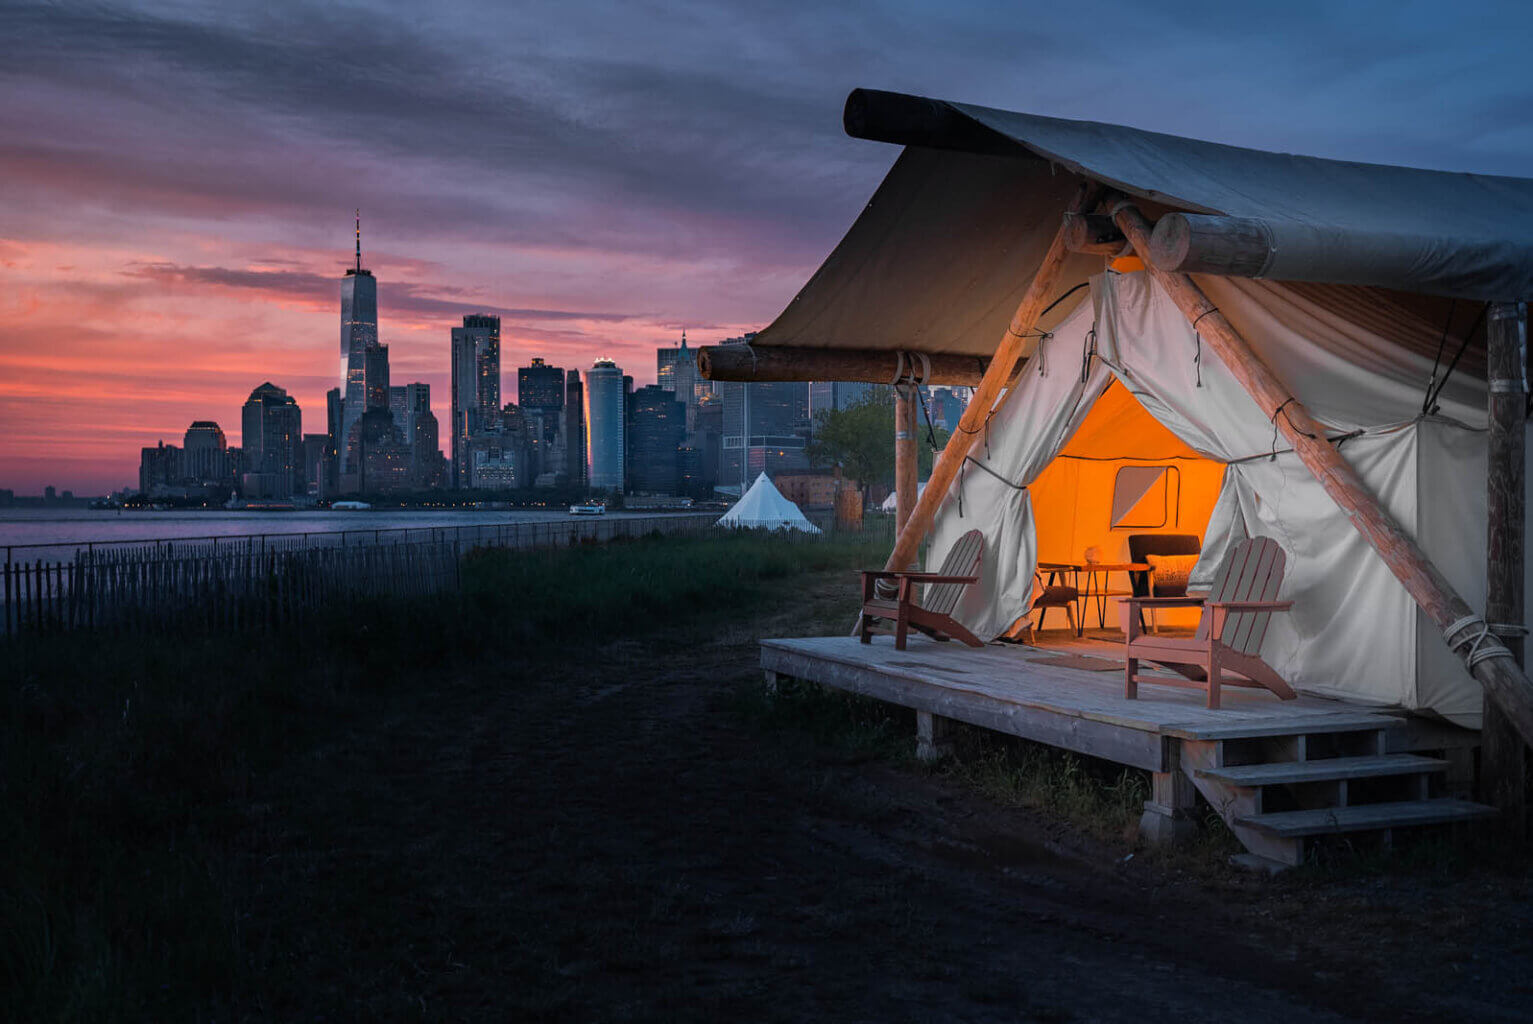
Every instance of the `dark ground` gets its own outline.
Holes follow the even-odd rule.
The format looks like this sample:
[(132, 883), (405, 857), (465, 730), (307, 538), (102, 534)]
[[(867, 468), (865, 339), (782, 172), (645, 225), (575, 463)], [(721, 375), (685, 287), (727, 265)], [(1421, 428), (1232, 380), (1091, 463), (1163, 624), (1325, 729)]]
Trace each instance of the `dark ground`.
[[(756, 637), (804, 632), (845, 618), (845, 574), (821, 576), (787, 607), (698, 644), (681, 632), (574, 653), (559, 672), (468, 690), (452, 690), (323, 756), (314, 767), (347, 783), (301, 810), (314, 824), (256, 870), (287, 890), (286, 919), (269, 922), (269, 940), (293, 947), (296, 988), (316, 986), (294, 1005), (278, 994), (274, 1016), (330, 1004), (335, 1016), (580, 1020), (1093, 1021), (1525, 1019), (1533, 1010), (1528, 885), (1491, 874), (1449, 883), (1441, 872), (1257, 879), (1196, 862), (1134, 857), (1129, 841), (1102, 842), (1026, 809), (1004, 809), (950, 779), (773, 721), (754, 701)], [(345, 978), (305, 977), (307, 957), (349, 964)], [(327, 884), (339, 872), (366, 879), (361, 889)]]
[(766, 702), (756, 667), (756, 638), (840, 630), (850, 620), (848, 574), (839, 570), (779, 583), (777, 597), (726, 627), (674, 624), (635, 640), (571, 646), (564, 660), (493, 664), (338, 719), (325, 739), (255, 781), (228, 856), (212, 868), (238, 896), (238, 975), (216, 985), (231, 1001), (183, 1000), (166, 984), (163, 1009), (125, 1010), (132, 1019), (714, 1021), (1100, 1021), (1521, 1020), (1533, 1015), (1533, 932), (1528, 872), (1475, 864), (1468, 848), (1438, 849), (1431, 858), (1254, 877), (1228, 868), (1216, 834), (1189, 854), (1138, 853), (1121, 820), (1076, 820), (997, 801), (960, 768), (923, 768), (907, 758), (909, 723), (835, 698)]

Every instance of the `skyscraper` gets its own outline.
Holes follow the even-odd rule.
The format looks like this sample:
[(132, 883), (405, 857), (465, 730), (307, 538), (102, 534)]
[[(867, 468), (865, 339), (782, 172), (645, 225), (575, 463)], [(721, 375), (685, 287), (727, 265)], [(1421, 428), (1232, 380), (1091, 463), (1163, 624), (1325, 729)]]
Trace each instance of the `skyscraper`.
[(518, 369), (518, 395), (517, 404), (524, 410), (538, 409), (559, 410), (564, 407), (564, 373), (562, 369), (546, 365), (544, 359), (534, 357), (529, 365)]
[(588, 484), (587, 450), (587, 433), (585, 415), (584, 389), (578, 369), (567, 370), (563, 434), (566, 457), (566, 483), (573, 487), (584, 487)]
[(356, 265), (347, 270), (341, 289), (340, 373), (343, 404), (339, 433), (336, 437), (341, 472), (354, 471), (348, 464), (347, 441), (353, 426), (361, 417), (367, 406), (366, 381), (367, 350), (378, 343), (377, 283), (371, 272), (362, 267), (360, 247), (360, 216), (358, 211), (356, 226)]
[(695, 429), (696, 412), (702, 395), (712, 391), (712, 383), (700, 377), (697, 366), (695, 350), (688, 348), (685, 330), (677, 347), (657, 349), (657, 385), (674, 392), (676, 401), (682, 403), (686, 412), (687, 430)]
[(451, 330), (451, 452), (454, 487), (470, 487), (469, 439), (498, 426), (500, 417), (500, 317), (492, 315), (465, 315), (462, 326)]
[(546, 486), (553, 485), (566, 470), (561, 438), (563, 413), (565, 405), (565, 375), (561, 368), (548, 366), (542, 358), (532, 358), (530, 365), (518, 369), (518, 404), (525, 418), (528, 443), (528, 477)]
[(301, 412), (295, 400), (283, 389), (266, 382), (254, 389), (242, 409), (242, 445), (245, 463), (243, 491), (246, 497), (288, 497), (303, 490)]
[(231, 476), (225, 434), (215, 421), (194, 421), (185, 433), (183, 443), (183, 473), (189, 482), (199, 485), (230, 483)]
[(364, 412), (379, 409), (389, 409), (390, 375), (387, 346), (380, 343), (367, 345), (364, 351), (364, 385), (365, 405)]
[(586, 406), (588, 481), (592, 488), (602, 490), (622, 490), (624, 486), (624, 467), (626, 446), (625, 425), (625, 400), (624, 375), (611, 359), (598, 359), (586, 375)]
[(678, 451), (686, 435), (684, 406), (673, 392), (658, 384), (637, 389), (632, 399), (631, 489), (638, 494), (674, 495), (679, 493)]

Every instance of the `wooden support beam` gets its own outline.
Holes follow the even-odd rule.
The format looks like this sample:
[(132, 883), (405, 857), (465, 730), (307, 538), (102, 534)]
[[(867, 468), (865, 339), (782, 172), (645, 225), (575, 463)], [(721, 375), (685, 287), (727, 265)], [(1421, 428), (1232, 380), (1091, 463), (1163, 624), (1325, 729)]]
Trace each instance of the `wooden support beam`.
[[(1524, 642), (1520, 628), (1525, 621), (1524, 566), (1526, 367), (1526, 307), (1521, 303), (1492, 303), (1487, 312), (1488, 401), (1489, 405), (1487, 590), (1486, 617), (1493, 629), (1505, 623), (1499, 634), (1519, 665), (1524, 664)], [(1486, 695), (1481, 740), (1481, 798), (1504, 811), (1506, 827), (1520, 837), (1526, 829), (1526, 747), (1500, 706)]]
[(1072, 213), (1066, 215), (1064, 223), (1065, 244), (1072, 252), (1115, 257), (1132, 251), (1125, 237), (1108, 215)]
[[(908, 567), (915, 559), (921, 543), (933, 525), (937, 509), (946, 496), (970, 451), (983, 440), (985, 422), (1024, 356), (1024, 339), (1036, 326), (1057, 283), (1064, 264), (1071, 254), (1065, 243), (1065, 227), (1062, 223), (998, 344), (997, 350), (948, 443), (937, 457), (926, 490), (920, 494), (909, 520), (899, 532), (885, 569)], [(1101, 191), (1084, 183), (1065, 213), (1082, 213)]]
[(990, 361), (984, 357), (943, 354), (907, 354), (902, 362), (900, 353), (892, 350), (823, 349), (736, 344), (700, 347), (697, 351), (697, 364), (702, 378), (715, 381), (766, 382), (777, 381), (859, 381), (889, 384), (902, 372), (908, 372), (913, 364), (926, 384), (950, 386), (974, 386), (982, 379)]
[(1160, 270), (1176, 273), (1253, 277), (1262, 276), (1271, 258), (1273, 243), (1270, 230), (1260, 221), (1241, 218), (1171, 213), (1162, 216), (1153, 229), (1145, 259)]
[[(1326, 433), (1188, 275), (1160, 270), (1149, 258), (1151, 226), (1133, 204), (1120, 203), (1113, 218), (1146, 261), (1147, 271), (1176, 304), (1266, 416), (1272, 419), (1292, 449), (1377, 552), (1428, 617), (1444, 632), (1455, 626), (1472, 637), (1477, 616), (1415, 542), (1372, 494), (1356, 471), (1326, 438)], [(1526, 742), (1533, 741), (1533, 685), (1511, 657), (1482, 657), (1468, 668)], [(1491, 635), (1478, 645), (1481, 653), (1506, 649)], [(1466, 657), (1474, 645), (1465, 641), (1457, 650)]]
[(894, 426), (896, 513), (896, 532), (902, 530), (908, 521), (918, 496), (918, 461), (916, 405), (918, 401), (914, 385), (902, 384), (895, 387), (895, 422)]

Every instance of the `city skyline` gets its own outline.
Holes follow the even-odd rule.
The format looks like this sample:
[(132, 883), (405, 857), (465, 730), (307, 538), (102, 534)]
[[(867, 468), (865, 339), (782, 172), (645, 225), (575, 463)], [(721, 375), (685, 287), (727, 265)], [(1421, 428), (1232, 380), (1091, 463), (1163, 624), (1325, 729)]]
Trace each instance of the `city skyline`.
[[(681, 3), (662, 11), (527, 5), (498, 9), (442, 3), (424, 23), (404, 4), (376, 3), (363, 19), (325, 5), (281, 2), (243, 11), (142, 2), (113, 6), (12, 5), (0, 47), (0, 77), (10, 101), (0, 116), (0, 410), (0, 486), (34, 494), (49, 484), (91, 494), (128, 484), (135, 451), (209, 416), (229, 425), (250, 387), (270, 378), (316, 412), (335, 381), (335, 281), (350, 260), (353, 209), (362, 207), (369, 267), (383, 284), (379, 312), (395, 376), (450, 391), (438, 340), (466, 311), (502, 316), (507, 367), (541, 355), (552, 365), (583, 367), (607, 355), (651, 383), (651, 353), (689, 327), (694, 344), (743, 334), (769, 324), (850, 224), (893, 158), (887, 148), (844, 138), (840, 110), (849, 87), (878, 87), (1320, 156), (1519, 175), (1533, 160), (1533, 126), (1503, 116), (1523, 102), (1519, 20), (1489, 33), (1472, 11), (1447, 19), (1425, 7), (1363, 3), (1324, 7), (1325, 32), (1273, 9), (1102, 2), (1084, 16), (1118, 31), (1080, 34), (1081, 12), (1060, 6), (1008, 17), (977, 3), (932, 9), (887, 1), (853, 9)], [(1195, 77), (1164, 74), (1172, 66), (1198, 67)]]

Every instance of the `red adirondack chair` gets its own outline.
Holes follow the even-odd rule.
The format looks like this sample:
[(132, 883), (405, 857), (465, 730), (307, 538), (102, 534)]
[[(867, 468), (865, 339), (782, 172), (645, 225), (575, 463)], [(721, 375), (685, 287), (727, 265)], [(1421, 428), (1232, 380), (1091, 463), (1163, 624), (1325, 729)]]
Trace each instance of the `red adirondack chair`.
[[(870, 643), (876, 619), (892, 622), (896, 649), (904, 650), (909, 629), (914, 629), (941, 641), (956, 639), (971, 647), (980, 647), (984, 644), (950, 615), (966, 587), (978, 581), (983, 549), (983, 537), (979, 530), (972, 530), (960, 537), (948, 554), (939, 573), (908, 571), (862, 571), (862, 615), (858, 630), (861, 643)], [(925, 597), (918, 597), (916, 587), (926, 585)], [(880, 582), (893, 593), (880, 593)]]
[[(1294, 699), (1296, 693), (1259, 655), (1272, 612), (1290, 609), (1292, 602), (1277, 600), (1287, 558), (1281, 547), (1269, 538), (1252, 538), (1238, 544), (1223, 563), (1208, 594), (1179, 597), (1130, 597), (1128, 603), (1125, 676), (1125, 697), (1136, 699), (1140, 682), (1206, 689), (1208, 708), (1219, 708), (1221, 686), (1265, 687), (1283, 700)], [(1140, 612), (1144, 609), (1201, 606), (1205, 609), (1194, 637), (1188, 640), (1140, 633)], [(1186, 681), (1145, 677), (1139, 673), (1140, 660), (1161, 664), (1186, 677)]]

